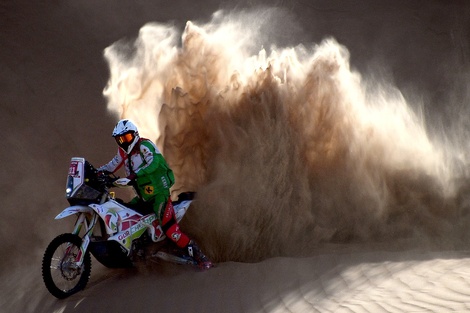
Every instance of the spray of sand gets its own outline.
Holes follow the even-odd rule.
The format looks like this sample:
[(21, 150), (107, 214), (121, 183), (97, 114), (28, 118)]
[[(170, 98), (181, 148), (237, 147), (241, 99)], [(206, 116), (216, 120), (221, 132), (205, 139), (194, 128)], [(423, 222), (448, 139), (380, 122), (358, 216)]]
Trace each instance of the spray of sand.
[[(104, 53), (110, 68), (110, 80), (104, 91), (109, 109), (121, 117), (133, 119), (140, 127), (141, 135), (155, 140), (175, 172), (177, 180), (172, 195), (189, 190), (198, 191), (198, 200), (188, 215), (186, 229), (202, 241), (207, 251), (218, 260), (252, 261), (272, 256), (297, 254), (317, 243), (381, 240), (421, 233), (433, 236), (450, 230), (451, 220), (458, 215), (453, 169), (442, 149), (429, 138), (422, 115), (408, 104), (399, 91), (388, 85), (367, 82), (349, 68), (349, 50), (331, 38), (311, 47), (299, 46), (287, 48), (257, 46), (263, 35), (251, 22), (258, 15), (245, 13), (234, 18), (218, 12), (211, 23), (197, 25), (189, 21), (181, 35), (175, 26), (154, 23), (143, 26), (132, 48), (120, 41), (107, 48)], [(256, 19), (257, 25), (269, 22), (269, 15)]]

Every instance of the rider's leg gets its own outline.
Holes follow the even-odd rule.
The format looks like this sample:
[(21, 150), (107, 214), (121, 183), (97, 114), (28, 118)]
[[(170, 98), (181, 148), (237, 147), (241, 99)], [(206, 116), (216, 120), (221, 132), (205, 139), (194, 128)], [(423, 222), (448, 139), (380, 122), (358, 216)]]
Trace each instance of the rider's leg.
[(158, 212), (162, 212), (162, 209), (164, 205), (164, 210), (160, 217), (161, 226), (166, 236), (176, 244), (179, 248), (186, 249), (189, 255), (195, 259), (200, 267), (204, 268), (208, 268), (212, 267), (212, 262), (203, 254), (198, 245), (185, 234), (181, 231), (176, 219), (173, 206), (172, 207), (171, 201), (166, 201), (163, 203), (157, 204), (155, 201), (155, 209), (158, 205)]
[(213, 265), (212, 263), (207, 256), (205, 256), (203, 252), (202, 252), (197, 244), (192, 240), (191, 239), (186, 248), (189, 255), (195, 259), (198, 264), (199, 267), (204, 269), (208, 269), (212, 267)]
[(165, 201), (159, 204), (155, 203), (155, 205), (159, 207), (160, 214), (159, 218), (161, 226), (166, 236), (176, 244), (179, 248), (184, 248), (188, 245), (190, 240), (188, 236), (181, 231), (176, 219), (173, 207), (170, 201)]

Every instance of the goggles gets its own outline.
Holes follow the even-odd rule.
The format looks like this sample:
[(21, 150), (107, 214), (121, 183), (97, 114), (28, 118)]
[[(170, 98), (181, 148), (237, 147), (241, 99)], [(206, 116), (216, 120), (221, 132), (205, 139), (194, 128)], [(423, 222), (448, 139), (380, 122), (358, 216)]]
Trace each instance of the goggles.
[(127, 133), (125, 134), (116, 136), (115, 139), (116, 141), (120, 146), (124, 144), (129, 144), (133, 141), (135, 137), (133, 133)]

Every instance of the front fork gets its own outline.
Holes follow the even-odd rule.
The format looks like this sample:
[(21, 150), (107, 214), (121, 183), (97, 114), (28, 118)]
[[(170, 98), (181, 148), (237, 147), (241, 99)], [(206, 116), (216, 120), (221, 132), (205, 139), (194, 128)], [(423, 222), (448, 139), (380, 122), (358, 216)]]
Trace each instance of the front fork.
[(92, 219), (88, 220), (85, 213), (80, 213), (74, 227), (73, 234), (79, 235), (83, 227), (85, 232), (82, 238), (82, 243), (80, 247), (80, 250), (78, 254), (75, 259), (75, 264), (77, 268), (80, 268), (83, 262), (86, 251), (90, 242), (90, 236), (92, 235), (93, 229), (96, 224), (98, 220), (98, 214), (92, 214), (91, 218)]

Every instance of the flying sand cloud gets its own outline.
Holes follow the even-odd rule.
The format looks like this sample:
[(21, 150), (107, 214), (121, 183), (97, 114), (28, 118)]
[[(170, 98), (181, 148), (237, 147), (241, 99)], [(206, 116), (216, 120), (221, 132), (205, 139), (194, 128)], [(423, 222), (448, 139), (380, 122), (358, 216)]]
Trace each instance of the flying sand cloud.
[(397, 89), (387, 85), (366, 86), (360, 74), (349, 68), (349, 50), (331, 37), (312, 47), (305, 46), (260, 48), (253, 54), (253, 45), (262, 35), (232, 15), (226, 19), (220, 11), (212, 23), (197, 25), (189, 21), (181, 36), (174, 26), (153, 23), (143, 26), (131, 50), (119, 42), (105, 49), (111, 75), (104, 93), (108, 101), (108, 109), (121, 117), (135, 120), (144, 134), (157, 142), (175, 172), (177, 179), (172, 195), (189, 190), (199, 191), (200, 210), (212, 220), (206, 231), (213, 235), (212, 252), (222, 260), (254, 260), (274, 255), (295, 253), (314, 243), (399, 237), (415, 232), (434, 232), (448, 228), (445, 219), (454, 215), (456, 208), (451, 200), (455, 193), (452, 168), (445, 161), (442, 147), (431, 141), (426, 131), (422, 115), (413, 109)]

